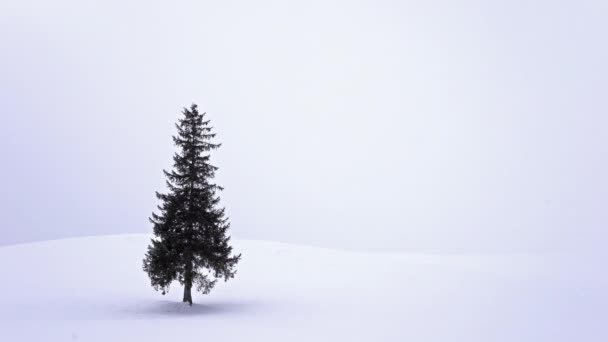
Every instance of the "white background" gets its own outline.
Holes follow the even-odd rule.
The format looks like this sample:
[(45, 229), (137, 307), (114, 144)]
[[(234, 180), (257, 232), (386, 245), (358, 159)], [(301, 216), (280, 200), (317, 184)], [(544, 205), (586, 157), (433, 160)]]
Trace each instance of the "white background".
[(0, 244), (73, 236), (152, 231), (147, 219), (157, 203), (153, 191), (164, 189), (163, 168), (171, 168), (173, 126), (181, 108), (195, 102), (208, 113), (224, 146), (214, 155), (219, 181), (226, 189), (222, 197), (237, 237), (293, 242), (347, 249), (440, 252), (504, 252), (582, 249), (603, 245), (608, 214), (607, 56), (608, 4), (604, 1), (175, 1), (5, 1), (0, 2)]

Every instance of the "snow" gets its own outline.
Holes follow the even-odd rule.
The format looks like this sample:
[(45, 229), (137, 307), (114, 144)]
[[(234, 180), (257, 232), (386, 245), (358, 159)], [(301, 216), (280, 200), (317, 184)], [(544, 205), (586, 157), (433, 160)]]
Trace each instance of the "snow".
[[(0, 341), (166, 341), (170, 340), (237, 341), (247, 340), (282, 341), (580, 341), (604, 340), (601, 330), (604, 320), (597, 300), (606, 298), (580, 288), (579, 298), (588, 298), (586, 310), (576, 312), (577, 317), (591, 317), (596, 320), (565, 321), (572, 313), (570, 309), (585, 309), (584, 305), (573, 305), (569, 298), (563, 298), (570, 291), (553, 265), (558, 258), (549, 255), (515, 254), (460, 255), (390, 254), (368, 254), (264, 241), (234, 240), (235, 251), (244, 253), (235, 279), (226, 283), (220, 281), (210, 295), (195, 294), (193, 307), (180, 303), (182, 288), (176, 283), (165, 297), (152, 289), (141, 264), (150, 236), (140, 234), (77, 238), (18, 245), (0, 248)], [(605, 292), (603, 285), (596, 284), (596, 292)]]

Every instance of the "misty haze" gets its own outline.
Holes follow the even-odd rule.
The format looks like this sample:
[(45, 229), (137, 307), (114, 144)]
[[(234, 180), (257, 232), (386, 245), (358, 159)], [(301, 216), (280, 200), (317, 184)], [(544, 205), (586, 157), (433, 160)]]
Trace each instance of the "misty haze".
[[(1, 158), (0, 235), (0, 341), (88, 341), (194, 339), (440, 341), (605, 341), (608, 300), (605, 270), (608, 212), (608, 46), (608, 4), (604, 1), (479, 1), (475, 0), (387, 1), (147, 1), (3, 0), (0, 4), (0, 150)], [(154, 192), (168, 192), (164, 171), (174, 169), (176, 125), (194, 103), (210, 122), (219, 148), (210, 152), (210, 163), (219, 169), (208, 178), (223, 189), (219, 203), (231, 225), (225, 233), (217, 217), (214, 236), (197, 242), (204, 245), (231, 237), (216, 260), (203, 253), (197, 265), (219, 272), (217, 284), (199, 274), (203, 290), (182, 303), (183, 277), (192, 278), (189, 262), (171, 269), (153, 257), (171, 243), (145, 254), (151, 238), (168, 241), (176, 225), (155, 229), (148, 219), (161, 203)], [(209, 196), (199, 211), (213, 210)]]

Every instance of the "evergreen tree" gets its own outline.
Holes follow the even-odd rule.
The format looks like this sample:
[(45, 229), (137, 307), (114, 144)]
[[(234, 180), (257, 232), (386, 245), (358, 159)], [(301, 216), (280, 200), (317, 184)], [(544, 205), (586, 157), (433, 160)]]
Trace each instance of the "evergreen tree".
[(196, 285), (198, 290), (207, 295), (220, 277), (226, 281), (235, 275), (235, 266), (242, 255), (233, 255), (227, 234), (229, 224), (224, 208), (219, 207), (219, 198), (217, 194), (223, 188), (211, 182), (218, 167), (210, 165), (210, 156), (208, 152), (221, 146), (210, 141), (216, 136), (209, 125), (209, 120), (204, 120), (205, 114), (199, 114), (196, 103), (190, 109), (184, 108), (182, 117), (176, 125), (179, 134), (173, 137), (174, 142), (180, 151), (174, 155), (174, 167), (171, 172), (163, 171), (167, 179), (168, 193), (156, 193), (162, 204), (158, 206), (159, 214), (153, 213), (150, 219), (156, 237), (152, 239), (142, 266), (148, 274), (156, 291), (161, 290), (163, 295), (167, 292), (172, 281), (177, 280), (184, 286), (183, 301), (192, 305), (191, 286)]

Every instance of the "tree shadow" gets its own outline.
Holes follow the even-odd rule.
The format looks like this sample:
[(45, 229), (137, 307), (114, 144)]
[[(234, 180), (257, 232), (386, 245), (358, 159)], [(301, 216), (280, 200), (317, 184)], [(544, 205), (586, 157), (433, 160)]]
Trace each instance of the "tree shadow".
[(258, 313), (267, 309), (267, 305), (263, 303), (254, 301), (233, 301), (211, 300), (207, 302), (199, 303), (193, 303), (191, 306), (186, 303), (164, 300), (152, 303), (146, 306), (141, 306), (137, 308), (137, 314), (161, 316), (165, 318), (170, 317), (186, 317), (210, 315), (221, 315), (234, 314), (234, 315)]

